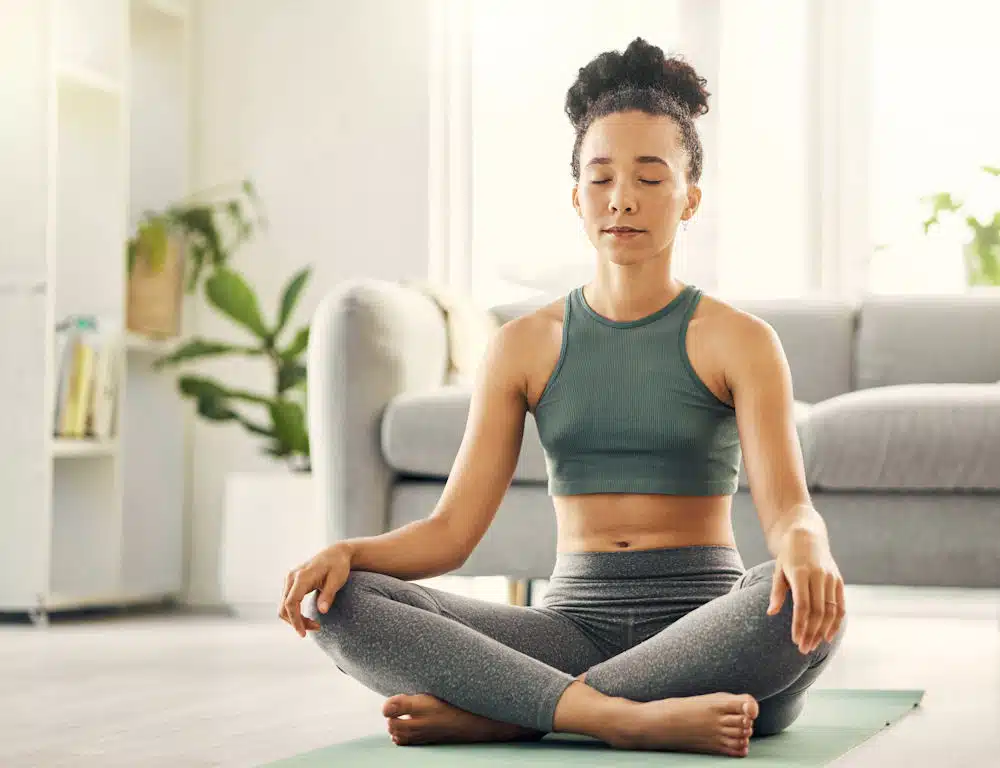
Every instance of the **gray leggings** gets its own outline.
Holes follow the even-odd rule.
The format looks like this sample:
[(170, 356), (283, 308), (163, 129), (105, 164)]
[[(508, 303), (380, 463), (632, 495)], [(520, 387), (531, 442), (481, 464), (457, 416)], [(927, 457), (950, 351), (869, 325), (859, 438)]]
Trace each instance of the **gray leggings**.
[(792, 600), (790, 594), (778, 616), (766, 616), (774, 565), (773, 561), (745, 570), (737, 550), (721, 546), (559, 554), (541, 606), (519, 607), (467, 598), (373, 572), (353, 571), (325, 615), (316, 611), (314, 592), (303, 603), (303, 614), (322, 624), (313, 636), (340, 670), (382, 695), (428, 693), (468, 712), (550, 733), (557, 702), (576, 676), (587, 671), (585, 684), (605, 694), (640, 701), (723, 692), (752, 694), (761, 705), (755, 735), (775, 734), (790, 725), (803, 709), (807, 688), (816, 680), (842, 638), (843, 626), (831, 644), (823, 642), (810, 655), (801, 654), (791, 639)]

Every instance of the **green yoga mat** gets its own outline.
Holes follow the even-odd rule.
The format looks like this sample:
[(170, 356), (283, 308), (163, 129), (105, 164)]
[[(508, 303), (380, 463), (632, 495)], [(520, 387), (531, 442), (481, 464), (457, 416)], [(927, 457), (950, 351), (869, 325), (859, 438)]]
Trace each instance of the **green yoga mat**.
[(892, 724), (919, 704), (924, 692), (919, 690), (866, 690), (812, 689), (804, 713), (788, 730), (776, 736), (752, 739), (748, 757), (740, 759), (681, 753), (625, 751), (611, 748), (597, 740), (570, 734), (549, 734), (539, 742), (464, 745), (396, 746), (387, 732), (314, 750), (292, 758), (268, 764), (269, 768), (301, 768), (340, 767), (391, 768), (395, 766), (438, 768), (481, 766), (562, 766), (606, 768), (649, 766), (672, 768), (676, 766), (739, 765), (780, 766), (784, 768), (800, 768), (826, 765)]

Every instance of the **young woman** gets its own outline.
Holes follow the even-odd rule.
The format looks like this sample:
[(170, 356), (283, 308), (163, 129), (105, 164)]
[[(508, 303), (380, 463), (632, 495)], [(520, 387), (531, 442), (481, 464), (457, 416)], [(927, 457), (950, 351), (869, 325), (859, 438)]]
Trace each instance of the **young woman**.
[[(703, 152), (693, 121), (708, 109), (705, 83), (688, 64), (637, 37), (623, 53), (606, 51), (583, 68), (567, 95), (566, 110), (575, 130), (572, 202), (597, 253), (594, 278), (562, 299), (504, 325), (488, 349), (475, 387), (463, 442), (438, 505), (430, 517), (379, 536), (338, 542), (288, 574), (279, 615), (304, 638), (309, 630), (339, 669), (388, 698), (382, 710), (396, 744), (537, 738), (550, 731), (590, 735), (616, 747), (747, 755), (751, 734), (774, 734), (791, 724), (803, 709), (806, 693), (840, 642), (844, 626), (844, 585), (830, 549), (825, 525), (809, 499), (793, 415), (792, 382), (783, 349), (771, 326), (673, 277), (672, 256), (677, 228), (696, 214)], [(464, 598), (410, 582), (451, 571), (468, 557), (487, 530), (513, 475), (528, 412), (534, 416), (546, 455), (558, 530), (556, 562), (543, 603), (534, 607), (507, 606)], [(773, 560), (745, 571), (736, 547), (729, 513), (742, 458)]]

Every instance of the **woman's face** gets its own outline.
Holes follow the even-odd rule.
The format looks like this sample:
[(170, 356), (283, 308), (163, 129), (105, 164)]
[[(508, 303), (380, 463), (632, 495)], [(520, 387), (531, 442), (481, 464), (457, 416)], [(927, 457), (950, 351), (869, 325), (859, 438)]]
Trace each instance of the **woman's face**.
[[(680, 220), (689, 219), (697, 208), (701, 195), (698, 186), (688, 184), (686, 172), (688, 159), (682, 145), (679, 128), (670, 117), (652, 116), (637, 111), (610, 115), (596, 120), (587, 131), (580, 150), (580, 179), (573, 189), (573, 205), (583, 220), (587, 235), (601, 255), (620, 265), (637, 263), (659, 254), (672, 245)], [(622, 226), (642, 230), (631, 235), (617, 235), (607, 230)]]

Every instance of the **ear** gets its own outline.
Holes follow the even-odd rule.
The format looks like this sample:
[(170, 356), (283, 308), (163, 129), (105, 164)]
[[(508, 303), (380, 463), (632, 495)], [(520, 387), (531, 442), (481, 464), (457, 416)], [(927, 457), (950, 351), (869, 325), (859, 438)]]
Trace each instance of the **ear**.
[(700, 204), (702, 192), (699, 186), (695, 185), (689, 185), (687, 193), (687, 206), (685, 212), (682, 216), (682, 220), (688, 220), (695, 214)]
[(578, 184), (574, 184), (571, 191), (572, 205), (578, 214), (582, 219), (582, 210), (579, 201)]

